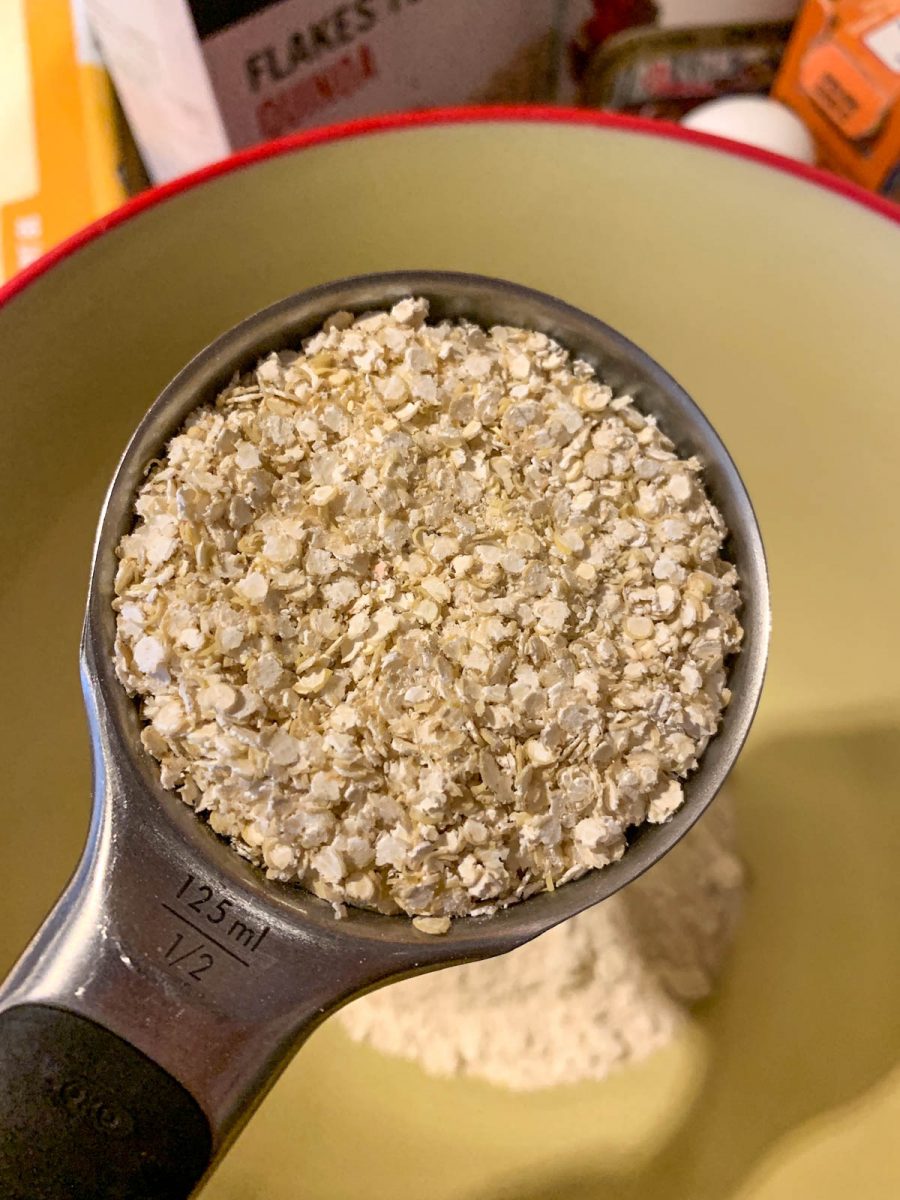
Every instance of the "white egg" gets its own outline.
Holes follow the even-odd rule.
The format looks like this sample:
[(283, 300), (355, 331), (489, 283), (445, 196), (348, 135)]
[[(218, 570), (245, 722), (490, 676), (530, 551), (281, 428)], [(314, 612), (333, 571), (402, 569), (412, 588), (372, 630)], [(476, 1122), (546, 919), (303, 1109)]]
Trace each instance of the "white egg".
[(724, 97), (710, 101), (691, 110), (682, 121), (682, 125), (691, 129), (724, 137), (789, 157), (805, 163), (814, 163), (816, 159), (815, 143), (799, 117), (783, 104), (766, 96), (740, 95)]

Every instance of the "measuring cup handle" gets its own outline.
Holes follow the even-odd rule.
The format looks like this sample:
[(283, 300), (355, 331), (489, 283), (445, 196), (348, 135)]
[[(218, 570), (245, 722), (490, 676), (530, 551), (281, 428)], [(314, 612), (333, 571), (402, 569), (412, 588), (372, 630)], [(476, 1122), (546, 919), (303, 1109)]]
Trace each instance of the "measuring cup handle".
[(175, 1079), (136, 1048), (90, 1019), (45, 1004), (22, 1004), (0, 1013), (0, 1194), (7, 1200), (68, 1200), (77, 1195), (98, 1200), (186, 1200), (211, 1162), (210, 1128), (197, 1102)]

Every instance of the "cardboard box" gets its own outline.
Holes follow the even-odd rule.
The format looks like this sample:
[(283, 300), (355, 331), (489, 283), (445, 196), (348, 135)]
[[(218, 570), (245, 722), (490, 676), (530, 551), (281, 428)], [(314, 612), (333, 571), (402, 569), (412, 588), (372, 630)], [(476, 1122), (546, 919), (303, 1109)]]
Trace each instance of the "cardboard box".
[(324, 125), (372, 113), (471, 102), (546, 100), (554, 94), (558, 61), (557, 21), (566, 0), (451, 0), (145, 0), (124, 5), (120, 0), (87, 0), (89, 16), (150, 175), (159, 182), (212, 161), (235, 149), (315, 125)]
[(118, 169), (122, 146), (117, 137), (113, 96), (79, 6), (66, 0), (0, 0), (0, 49), (4, 68), (0, 75), (0, 275), (2, 281), (23, 268), (69, 234), (117, 206), (126, 194)]
[(900, 0), (807, 0), (800, 14), (773, 89), (774, 96), (794, 109), (815, 138), (822, 165), (868, 188), (890, 194), (900, 190)]

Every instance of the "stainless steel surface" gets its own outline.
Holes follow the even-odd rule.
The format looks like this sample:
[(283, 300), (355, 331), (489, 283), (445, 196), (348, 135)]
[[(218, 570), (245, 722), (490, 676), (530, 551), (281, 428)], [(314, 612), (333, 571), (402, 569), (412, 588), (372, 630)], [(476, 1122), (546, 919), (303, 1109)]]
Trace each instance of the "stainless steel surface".
[[(72, 882), (0, 992), (0, 1010), (28, 1000), (56, 1004), (96, 1019), (159, 1062), (197, 1098), (209, 1118), (218, 1151), (222, 1151), (303, 1039), (327, 1015), (359, 992), (405, 975), (507, 951), (610, 895), (647, 869), (683, 836), (717, 794), (747, 735), (762, 688), (769, 634), (769, 595), (763, 547), (753, 509), (733, 462), (708, 421), (681, 388), (641, 350), (597, 320), (541, 293), (483, 277), (427, 272), (409, 272), (345, 280), (308, 291), (262, 311), (225, 334), (188, 364), (155, 402), (133, 436), (109, 488), (97, 535), (82, 645), (82, 678), (93, 748), (95, 809), (87, 848)], [(482, 324), (507, 323), (543, 330), (595, 365), (614, 386), (630, 390), (643, 411), (653, 412), (681, 451), (699, 455), (709, 490), (732, 531), (728, 549), (741, 574), (745, 645), (731, 672), (732, 704), (685, 791), (685, 805), (664, 825), (637, 829), (622, 861), (490, 917), (459, 920), (444, 938), (423, 936), (405, 919), (351, 910), (346, 920), (335, 921), (330, 906), (298, 889), (271, 882), (237, 855), (158, 781), (155, 765), (141, 749), (136, 709), (115, 678), (112, 660), (114, 621), (111, 605), (116, 543), (131, 523), (133, 495), (149, 462), (194, 406), (213, 398), (234, 374), (270, 350), (295, 346), (332, 311), (379, 309), (410, 293), (428, 297), (433, 317), (467, 317)]]

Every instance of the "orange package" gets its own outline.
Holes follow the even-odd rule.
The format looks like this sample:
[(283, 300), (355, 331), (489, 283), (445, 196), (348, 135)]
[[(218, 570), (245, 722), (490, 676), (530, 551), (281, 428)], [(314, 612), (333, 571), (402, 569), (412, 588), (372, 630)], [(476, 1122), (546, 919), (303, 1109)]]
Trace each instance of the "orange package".
[(64, 237), (118, 205), (126, 194), (119, 172), (120, 144), (117, 136), (111, 87), (91, 42), (79, 0), (0, 0), (0, 249), (0, 282), (25, 266)]
[(870, 189), (890, 194), (900, 190), (900, 0), (807, 0), (799, 15), (773, 89), (774, 96), (795, 110), (816, 139), (822, 165)]

